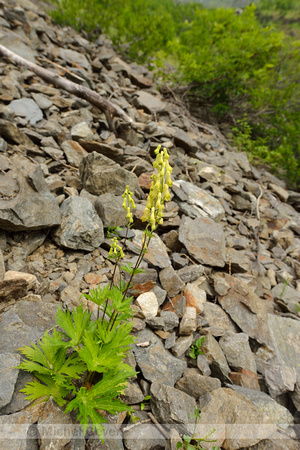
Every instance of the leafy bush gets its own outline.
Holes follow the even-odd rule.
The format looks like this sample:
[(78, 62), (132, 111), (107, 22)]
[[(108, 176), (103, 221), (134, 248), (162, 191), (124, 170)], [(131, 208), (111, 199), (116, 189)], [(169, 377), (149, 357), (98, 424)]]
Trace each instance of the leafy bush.
[[(166, 149), (160, 150), (160, 145), (156, 150), (156, 159), (152, 165), (158, 172), (152, 175), (152, 183), (142, 221), (147, 222), (140, 254), (134, 266), (121, 264), (125, 242), (121, 248), (116, 237), (113, 238), (108, 258), (115, 260), (115, 266), (131, 275), (126, 285), (121, 279), (119, 286), (114, 286), (114, 270), (111, 284), (102, 288), (98, 287), (83, 295), (98, 306), (97, 320), (91, 320), (92, 314), (83, 310), (82, 304), (71, 312), (59, 308), (56, 317), (56, 324), (64, 331), (53, 330), (53, 336), (47, 331), (38, 343), (18, 349), (26, 358), (20, 363), (19, 368), (33, 373), (36, 379), (25, 386), (22, 390), (29, 400), (47, 401), (51, 396), (61, 406), (66, 405), (65, 412), (75, 411), (85, 434), (90, 422), (103, 442), (104, 430), (102, 423), (107, 422), (104, 412), (114, 413), (124, 411), (133, 411), (131, 407), (122, 402), (119, 397), (127, 386), (127, 380), (136, 374), (131, 367), (123, 362), (134, 341), (134, 337), (130, 335), (133, 326), (132, 317), (134, 312), (131, 308), (132, 298), (127, 295), (133, 276), (141, 271), (139, 266), (147, 249), (154, 231), (163, 220), (164, 202), (170, 200), (169, 188), (172, 184), (171, 177), (171, 168), (168, 162), (169, 156)], [(123, 207), (127, 213), (127, 230), (133, 221), (131, 208), (136, 208), (128, 185), (123, 195)]]
[[(238, 122), (245, 118), (251, 129), (251, 134), (246, 137), (253, 141), (247, 150), (256, 151), (252, 156), (272, 165), (280, 175), (285, 175), (291, 186), (300, 186), (299, 111), (300, 88), (298, 70), (300, 59), (300, 42), (271, 26), (263, 26), (260, 22), (266, 8), (273, 7), (276, 11), (287, 10), (286, 3), (278, 0), (261, 0), (259, 10), (253, 4), (245, 8), (241, 14), (236, 14), (233, 8), (205, 9), (197, 2), (182, 3), (171, 0), (116, 0), (112, 2), (105, 0), (51, 0), (58, 5), (57, 10), (51, 13), (57, 20), (91, 32), (100, 28), (110, 35), (115, 45), (128, 57), (138, 62), (148, 62), (151, 68), (155, 69), (161, 83), (172, 83), (174, 88), (179, 85), (186, 87), (188, 101), (199, 109), (205, 108), (222, 122), (226, 121), (231, 125), (236, 125), (234, 132), (240, 136), (242, 129)], [(293, 0), (289, 0), (288, 5), (296, 11), (297, 5)], [(172, 65), (174, 70), (165, 70)]]

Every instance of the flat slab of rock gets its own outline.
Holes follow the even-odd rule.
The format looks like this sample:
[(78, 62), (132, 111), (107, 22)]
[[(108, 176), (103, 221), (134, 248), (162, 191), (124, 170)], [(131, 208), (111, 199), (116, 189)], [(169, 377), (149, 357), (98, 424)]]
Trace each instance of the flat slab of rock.
[(243, 395), (249, 399), (253, 404), (263, 412), (275, 423), (281, 428), (287, 428), (289, 425), (295, 423), (292, 415), (288, 409), (278, 403), (268, 395), (264, 392), (259, 391), (250, 389), (240, 386), (232, 385), (228, 387)]
[(122, 195), (126, 189), (126, 185), (129, 185), (131, 191), (133, 192), (138, 189), (139, 185), (138, 179), (135, 174), (124, 169), (112, 160), (101, 154), (93, 152), (84, 157), (80, 165), (79, 169), (82, 182), (85, 189), (92, 194), (97, 195), (108, 193), (116, 195)]
[(207, 217), (205, 218), (197, 218), (193, 220), (189, 217), (184, 216), (179, 229), (179, 241), (184, 244), (189, 253), (199, 262), (206, 265), (220, 267), (225, 267), (225, 239), (222, 226), (214, 221), (214, 220)]
[(104, 240), (104, 235), (103, 224), (94, 207), (88, 199), (81, 197), (77, 197), (71, 196), (62, 203), (61, 207), (62, 221), (60, 227), (53, 232), (53, 237), (57, 244), (71, 249), (91, 251), (99, 247)]
[[(36, 230), (44, 228), (53, 227), (59, 225), (61, 221), (59, 206), (56, 199), (50, 192), (46, 183), (40, 166), (32, 166), (29, 170), (23, 171), (20, 167), (9, 171), (0, 176), (0, 228), (10, 231), (31, 230)], [(5, 186), (10, 189), (10, 195), (7, 195), (4, 190)]]
[(271, 345), (272, 341), (268, 324), (268, 314), (272, 306), (266, 300), (262, 300), (249, 288), (247, 284), (225, 273), (217, 275), (229, 283), (231, 287), (226, 295), (218, 297), (219, 302), (224, 310), (228, 313), (233, 321), (239, 326), (242, 331), (258, 341), (260, 343), (269, 346)]
[(198, 369), (193, 368), (189, 368), (184, 371), (183, 376), (176, 384), (176, 388), (181, 390), (185, 392), (189, 395), (197, 399), (206, 393), (221, 387), (221, 383), (219, 379), (201, 375)]
[(151, 382), (158, 381), (159, 383), (163, 383), (169, 386), (174, 386), (175, 382), (180, 378), (183, 372), (187, 368), (187, 363), (171, 355), (164, 347), (161, 340), (149, 329), (145, 329), (137, 333), (138, 340), (137, 344), (144, 343), (149, 343), (149, 345), (145, 347), (134, 345), (133, 350), (137, 363), (145, 379)]
[(39, 121), (43, 119), (43, 113), (39, 106), (37, 104), (33, 99), (26, 98), (22, 98), (20, 99), (14, 100), (8, 105), (11, 110), (18, 116), (24, 117), (28, 120), (30, 125), (34, 125)]
[(25, 345), (29, 345), (36, 340), (40, 339), (46, 330), (51, 328), (55, 323), (55, 317), (57, 310), (57, 305), (53, 303), (32, 302), (24, 300), (20, 300), (8, 310), (1, 315), (2, 320), (0, 322), (0, 353), (9, 353)]
[(203, 217), (208, 217), (213, 219), (217, 221), (221, 220), (225, 215), (224, 209), (218, 200), (206, 191), (193, 184), (193, 183), (182, 180), (178, 180), (173, 183), (172, 189), (181, 201), (179, 201), (180, 208), (182, 209), (185, 214), (192, 218)]
[[(154, 233), (147, 251), (144, 257), (145, 261), (161, 269), (163, 269), (171, 266), (171, 262), (165, 245), (162, 241), (159, 236)], [(135, 253), (139, 254), (142, 247), (143, 232), (139, 230), (134, 230), (135, 236), (132, 241), (127, 241), (126, 245), (129, 250)]]
[(197, 426), (197, 436), (206, 436), (212, 427), (217, 429), (210, 439), (216, 439), (215, 445), (230, 450), (235, 450), (254, 445), (263, 439), (269, 438), (276, 430), (276, 425), (271, 421), (269, 417), (258, 408), (246, 397), (228, 388), (219, 388), (205, 394), (200, 398), (201, 420)]
[(12, 398), (19, 371), (20, 370), (13, 368), (19, 365), (20, 359), (20, 355), (16, 354), (8, 353), (2, 353), (0, 356), (0, 409), (9, 404)]
[(165, 104), (157, 97), (156, 97), (149, 93), (144, 91), (139, 91), (135, 93), (134, 102), (135, 106), (138, 108), (144, 109), (145, 112), (150, 113), (150, 114), (159, 112), (165, 109)]

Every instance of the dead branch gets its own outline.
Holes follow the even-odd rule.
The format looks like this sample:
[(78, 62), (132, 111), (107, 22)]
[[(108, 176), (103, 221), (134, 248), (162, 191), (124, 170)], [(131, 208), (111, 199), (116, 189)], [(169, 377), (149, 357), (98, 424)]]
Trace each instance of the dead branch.
[(25, 59), (4, 47), (5, 46), (0, 45), (0, 56), (5, 57), (17, 65), (25, 67), (47, 82), (52, 84), (56, 87), (64, 90), (74, 95), (87, 101), (101, 110), (105, 115), (111, 130), (114, 130), (113, 117), (120, 117), (129, 123), (133, 123), (133, 121), (119, 106), (112, 103), (95, 92), (88, 88), (84, 87), (64, 78)]

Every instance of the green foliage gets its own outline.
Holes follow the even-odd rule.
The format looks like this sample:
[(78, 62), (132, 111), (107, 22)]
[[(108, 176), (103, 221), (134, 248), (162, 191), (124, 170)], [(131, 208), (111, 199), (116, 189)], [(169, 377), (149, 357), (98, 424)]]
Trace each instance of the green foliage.
[(190, 357), (194, 359), (197, 359), (198, 356), (203, 353), (201, 349), (202, 344), (203, 344), (206, 338), (207, 337), (203, 336), (201, 338), (196, 340), (194, 345), (191, 346), (191, 351), (189, 354)]
[[(201, 419), (200, 412), (199, 408), (195, 407), (194, 412), (195, 413), (190, 416), (195, 419), (194, 427), (194, 431), (192, 436), (187, 435), (183, 435), (183, 443), (179, 441), (176, 446), (177, 449), (182, 448), (186, 450), (191, 450), (195, 449), (200, 450), (206, 450), (202, 447), (201, 442), (210, 443), (216, 442), (216, 440), (212, 440), (208, 438), (217, 430), (215, 428), (208, 434), (203, 438), (200, 438), (196, 437), (196, 430), (197, 422)], [(211, 450), (219, 450), (221, 449), (217, 446), (213, 446)]]
[[(114, 286), (114, 269), (111, 285), (102, 287), (99, 286), (83, 296), (98, 306), (97, 319), (92, 321), (92, 315), (80, 305), (71, 312), (57, 308), (56, 323), (63, 331), (54, 328), (52, 336), (48, 330), (38, 343), (18, 349), (25, 357), (18, 368), (31, 372), (37, 378), (25, 386), (22, 390), (30, 401), (46, 401), (51, 397), (61, 406), (66, 405), (65, 412), (75, 411), (85, 433), (90, 423), (103, 442), (104, 429), (103, 423), (107, 421), (102, 411), (114, 414), (124, 411), (132, 412), (133, 409), (121, 401), (120, 397), (127, 385), (127, 380), (136, 375), (132, 367), (123, 362), (135, 340), (131, 334), (133, 323), (130, 319), (133, 315), (132, 305), (132, 297), (128, 297), (127, 293), (134, 275), (141, 272), (139, 266), (152, 237), (152, 231), (163, 221), (159, 211), (170, 196), (167, 186), (172, 186), (169, 168), (166, 172), (161, 170), (157, 195), (160, 191), (160, 203), (153, 206), (155, 222), (148, 220), (140, 254), (135, 264), (120, 265), (120, 260), (124, 257), (123, 248), (118, 243), (118, 237), (113, 237), (109, 257), (115, 261), (115, 270), (118, 265), (131, 276), (127, 283), (121, 282), (118, 286)], [(127, 228), (133, 222), (131, 208), (135, 206), (128, 187), (126, 187), (124, 208), (127, 213)], [(157, 155), (166, 164), (169, 157), (165, 148), (161, 152), (158, 146)], [(153, 168), (157, 168), (154, 162)]]
[[(300, 58), (300, 41), (280, 31), (285, 28), (280, 21), (283, 14), (286, 22), (293, 21), (300, 13), (296, 0), (260, 0), (257, 7), (253, 4), (245, 8), (241, 14), (236, 14), (233, 8), (206, 9), (198, 2), (179, 2), (172, 0), (116, 0), (112, 2), (105, 0), (52, 0), (58, 8), (50, 13), (56, 20), (73, 26), (79, 30), (85, 29), (96, 37), (100, 29), (109, 34), (115, 45), (128, 57), (138, 62), (148, 62), (162, 82), (189, 86), (188, 95), (189, 102), (207, 110), (222, 122), (237, 123), (234, 127), (233, 134), (239, 129), (237, 139), (241, 137), (244, 125), (238, 122), (245, 120), (251, 129), (250, 135), (246, 133), (247, 149), (255, 159), (271, 165), (280, 175), (285, 176), (292, 187), (296, 187), (300, 184), (299, 111), (300, 87), (298, 73)], [(272, 25), (278, 16), (277, 29)], [(271, 12), (267, 23), (263, 18)]]

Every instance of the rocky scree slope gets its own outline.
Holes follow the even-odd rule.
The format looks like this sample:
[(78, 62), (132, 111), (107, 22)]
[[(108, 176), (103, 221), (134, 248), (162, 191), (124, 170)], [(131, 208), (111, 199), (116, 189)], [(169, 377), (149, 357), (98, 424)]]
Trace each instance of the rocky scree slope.
[[(19, 439), (2, 438), (0, 448), (113, 449), (175, 449), (180, 433), (192, 432), (190, 415), (198, 405), (201, 412), (202, 437), (209, 424), (216, 427), (214, 444), (202, 443), (206, 449), (216, 444), (225, 449), (299, 449), (300, 377), (300, 325), (298, 307), (300, 303), (300, 195), (287, 189), (285, 183), (264, 170), (252, 167), (244, 153), (237, 153), (215, 128), (192, 120), (184, 110), (162, 98), (151, 80), (151, 74), (143, 67), (127, 63), (117, 55), (105, 35), (92, 44), (72, 29), (54, 26), (40, 7), (28, 0), (10, 1), (0, 2), (0, 44), (29, 60), (94, 90), (122, 108), (134, 120), (134, 126), (115, 119), (116, 133), (110, 130), (104, 114), (90, 104), (46, 83), (31, 72), (2, 59), (0, 65), (0, 425), (21, 432)], [(138, 337), (129, 362), (139, 371), (138, 379), (129, 382), (123, 399), (136, 409), (139, 420), (135, 425), (121, 414), (108, 418), (115, 435), (103, 444), (92, 433), (85, 439), (70, 435), (59, 438), (43, 434), (43, 425), (77, 423), (73, 416), (66, 414), (51, 400), (31, 408), (19, 391), (32, 376), (14, 368), (21, 359), (15, 348), (37, 341), (47, 329), (52, 329), (58, 304), (70, 309), (81, 303), (80, 294), (110, 281), (113, 266), (107, 257), (110, 244), (106, 229), (125, 224), (121, 195), (128, 183), (134, 192), (137, 206), (131, 240), (127, 244), (126, 261), (134, 261), (142, 232), (141, 218), (150, 182), (154, 149), (161, 143), (168, 149), (173, 172), (172, 200), (166, 205), (165, 220), (152, 241), (143, 265), (146, 272), (135, 277), (132, 291), (135, 298), (134, 334)], [(206, 338), (197, 360), (189, 357), (191, 347), (201, 335)], [(143, 411), (139, 405), (149, 393), (152, 397)], [(234, 436), (229, 425), (241, 425)], [(84, 306), (92, 310), (93, 305), (84, 299)], [(165, 424), (162, 430), (152, 421)]]

